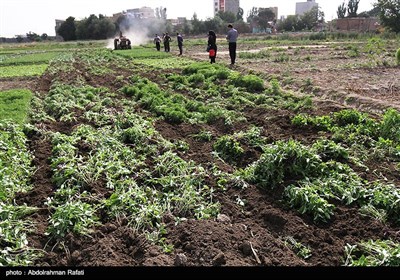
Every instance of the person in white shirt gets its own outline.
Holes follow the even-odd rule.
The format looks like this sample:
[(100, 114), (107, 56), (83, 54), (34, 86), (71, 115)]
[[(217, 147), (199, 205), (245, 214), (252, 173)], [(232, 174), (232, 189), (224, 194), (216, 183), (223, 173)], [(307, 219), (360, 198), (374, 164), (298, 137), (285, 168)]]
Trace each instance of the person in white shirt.
[(156, 46), (157, 51), (160, 51), (160, 47), (161, 39), (158, 35), (159, 34), (155, 34), (154, 42)]
[(234, 65), (236, 60), (236, 52), (237, 44), (238, 32), (235, 28), (234, 30), (232, 23), (228, 25), (229, 30), (227, 34), (226, 38), (229, 44), (229, 53), (231, 61), (231, 65)]

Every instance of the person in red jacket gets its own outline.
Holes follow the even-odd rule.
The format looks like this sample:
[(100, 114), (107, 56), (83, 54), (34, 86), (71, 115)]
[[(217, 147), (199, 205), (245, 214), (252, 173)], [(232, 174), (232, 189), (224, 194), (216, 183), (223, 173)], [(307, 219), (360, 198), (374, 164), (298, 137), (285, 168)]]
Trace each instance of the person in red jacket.
[(215, 63), (216, 61), (217, 48), (216, 39), (216, 35), (214, 31), (210, 30), (208, 34), (208, 43), (207, 50), (209, 53), (210, 63)]

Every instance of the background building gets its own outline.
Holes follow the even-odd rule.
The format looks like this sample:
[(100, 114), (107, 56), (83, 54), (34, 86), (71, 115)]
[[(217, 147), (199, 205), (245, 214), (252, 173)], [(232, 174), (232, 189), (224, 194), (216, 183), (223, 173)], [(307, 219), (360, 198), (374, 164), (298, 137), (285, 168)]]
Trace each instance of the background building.
[(141, 7), (143, 8), (129, 9), (128, 8), (127, 13), (131, 14), (136, 18), (146, 19), (149, 18), (155, 18), (155, 14), (153, 9), (149, 7)]
[(304, 14), (304, 13), (310, 11), (314, 6), (318, 7), (318, 3), (315, 2), (315, 0), (307, 0), (307, 2), (297, 2), (296, 5), (296, 12), (295, 14), (300, 16)]
[(362, 17), (359, 17), (355, 18), (341, 18), (336, 20), (336, 29), (340, 31), (366, 32), (375, 32), (381, 27), (377, 18), (373, 17), (367, 18)]
[(65, 21), (65, 20), (56, 19), (55, 22), (56, 23), (55, 28), (55, 32), (56, 36), (59, 36), (58, 31), (58, 30), (60, 27)]
[(238, 0), (214, 0), (214, 15), (216, 15), (219, 11), (226, 12), (231, 12), (235, 15), (238, 13), (240, 5), (240, 1)]

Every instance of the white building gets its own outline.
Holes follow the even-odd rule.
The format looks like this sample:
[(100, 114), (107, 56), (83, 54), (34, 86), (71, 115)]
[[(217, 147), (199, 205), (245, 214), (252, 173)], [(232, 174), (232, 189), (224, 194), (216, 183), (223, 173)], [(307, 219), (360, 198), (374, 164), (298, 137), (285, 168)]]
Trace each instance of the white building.
[(131, 14), (136, 18), (146, 19), (149, 18), (155, 18), (155, 14), (153, 9), (149, 7), (141, 7), (143, 8), (129, 9), (128, 8), (127, 13)]
[(214, 7), (213, 5), (214, 11), (214, 17), (219, 11), (226, 12), (231, 12), (235, 15), (238, 13), (240, 5), (240, 0), (214, 0)]
[(297, 2), (296, 5), (296, 12), (295, 14), (300, 16), (309, 11), (314, 7), (318, 7), (318, 3), (315, 2), (315, 0), (307, 0), (307, 2)]

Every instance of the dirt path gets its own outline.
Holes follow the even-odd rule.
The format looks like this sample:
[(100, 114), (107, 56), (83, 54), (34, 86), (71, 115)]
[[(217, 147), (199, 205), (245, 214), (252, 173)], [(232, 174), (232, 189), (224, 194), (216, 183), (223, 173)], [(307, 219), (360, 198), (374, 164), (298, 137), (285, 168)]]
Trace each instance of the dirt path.
[(15, 77), (11, 78), (0, 78), (0, 91), (4, 91), (12, 89), (27, 89), (34, 90), (36, 84), (38, 80), (36, 77)]
[[(249, 71), (259, 73), (267, 79), (273, 76), (279, 79), (286, 89), (301, 93), (310, 94), (319, 99), (332, 101), (367, 112), (380, 114), (388, 108), (395, 108), (400, 110), (400, 67), (368, 66), (371, 61), (364, 57), (350, 58), (339, 52), (333, 56), (328, 44), (319, 45), (263, 47), (258, 45), (255, 49), (248, 45), (238, 47), (238, 58), (234, 69), (245, 73)], [(257, 52), (261, 50), (281, 48), (287, 49), (288, 62), (274, 62), (278, 54), (269, 59), (240, 59), (240, 52)], [(228, 64), (230, 59), (226, 44), (220, 44), (217, 56), (217, 63)], [(208, 53), (199, 51), (197, 46), (193, 50), (187, 50), (186, 55), (197, 60), (208, 60)], [(304, 53), (300, 57), (295, 56), (295, 48)]]

